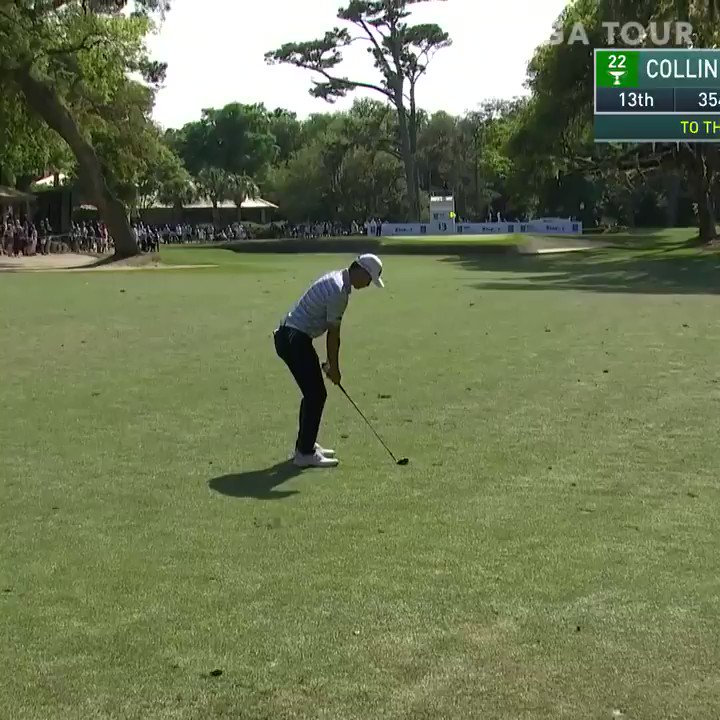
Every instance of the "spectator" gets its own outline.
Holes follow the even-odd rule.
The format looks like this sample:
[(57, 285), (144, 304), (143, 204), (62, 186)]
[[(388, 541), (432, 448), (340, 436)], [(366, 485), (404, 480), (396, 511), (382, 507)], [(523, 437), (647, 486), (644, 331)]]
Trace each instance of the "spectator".
[(13, 244), (13, 256), (18, 257), (22, 254), (24, 254), (25, 246), (25, 235), (23, 227), (20, 220), (15, 220)]

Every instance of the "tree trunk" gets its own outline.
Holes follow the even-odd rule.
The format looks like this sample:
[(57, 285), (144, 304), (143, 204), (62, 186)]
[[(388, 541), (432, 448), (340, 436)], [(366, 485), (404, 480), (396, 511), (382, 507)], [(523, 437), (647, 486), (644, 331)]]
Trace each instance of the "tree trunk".
[(682, 186), (681, 178), (674, 172), (669, 174), (666, 181), (667, 185), (667, 215), (666, 220), (668, 227), (676, 227), (678, 220), (678, 213), (680, 194)]
[(718, 238), (712, 201), (712, 186), (710, 174), (705, 159), (705, 152), (700, 144), (693, 146), (684, 146), (679, 153), (687, 172), (689, 185), (692, 191), (697, 208), (699, 238), (702, 243), (708, 243)]
[(477, 149), (474, 149), (474, 156), (473, 179), (474, 186), (473, 199), (473, 210), (476, 214), (476, 217), (481, 217), (482, 201), (480, 197), (479, 180), (479, 160), (477, 152)]
[(415, 96), (415, 83), (411, 81), (410, 88), (410, 108), (408, 128), (409, 132), (410, 148), (414, 157), (417, 153), (417, 141), (418, 127), (417, 110)]
[(702, 243), (709, 243), (717, 238), (717, 232), (713, 208), (711, 198), (708, 190), (701, 189), (696, 192), (697, 197), (696, 201), (698, 206), (698, 214), (699, 236)]
[(403, 106), (397, 105), (398, 114), (399, 128), (401, 143), (401, 149), (406, 177), (408, 197), (408, 203), (410, 215), (410, 220), (416, 222), (420, 221), (420, 213), (418, 183), (416, 168), (416, 159), (412, 149), (407, 117), (406, 112)]
[(29, 107), (36, 113), (67, 142), (77, 161), (81, 176), (85, 182), (114, 242), (116, 259), (134, 256), (140, 252), (134, 239), (125, 207), (114, 195), (109, 188), (96, 152), (90, 141), (85, 137), (68, 108), (53, 87), (48, 83), (35, 77), (30, 69), (20, 68), (13, 71), (13, 77), (25, 97)]
[[(413, 80), (410, 85), (410, 112), (408, 130), (413, 166), (414, 186), (414, 190), (417, 207), (417, 220), (422, 222), (422, 215), (424, 210), (420, 205), (420, 197), (421, 177), (418, 165), (417, 156), (418, 119), (417, 112), (415, 88), (415, 83)], [(428, 193), (430, 192), (428, 187)]]

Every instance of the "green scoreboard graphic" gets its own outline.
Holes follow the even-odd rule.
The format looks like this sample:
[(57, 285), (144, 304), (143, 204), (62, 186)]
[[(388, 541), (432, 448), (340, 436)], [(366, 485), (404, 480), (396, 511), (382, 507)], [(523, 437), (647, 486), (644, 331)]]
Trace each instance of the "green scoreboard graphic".
[(720, 50), (677, 50), (604, 48), (595, 50), (594, 124), (596, 142), (720, 142)]

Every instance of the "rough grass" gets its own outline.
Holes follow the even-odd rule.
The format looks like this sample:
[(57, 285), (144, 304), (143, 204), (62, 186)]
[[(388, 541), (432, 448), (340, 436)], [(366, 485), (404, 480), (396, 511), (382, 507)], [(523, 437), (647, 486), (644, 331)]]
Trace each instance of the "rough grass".
[(321, 440), (337, 449), (343, 462), (337, 470), (295, 473), (284, 464), (295, 430), (297, 392), (273, 350), (269, 333), (308, 281), (350, 256), (251, 256), (184, 249), (162, 253), (171, 262), (223, 263), (218, 270), (6, 275), (0, 284), (3, 402), (0, 411), (0, 619), (0, 716), (21, 720), (269, 718), (482, 718), (542, 720), (601, 718), (708, 720), (720, 705), (719, 449), (715, 429), (720, 399), (715, 256), (611, 251), (567, 258), (388, 258), (386, 291), (365, 290), (352, 297), (342, 341), (344, 384), (398, 454), (411, 457), (408, 468), (394, 466), (342, 396), (331, 388)]

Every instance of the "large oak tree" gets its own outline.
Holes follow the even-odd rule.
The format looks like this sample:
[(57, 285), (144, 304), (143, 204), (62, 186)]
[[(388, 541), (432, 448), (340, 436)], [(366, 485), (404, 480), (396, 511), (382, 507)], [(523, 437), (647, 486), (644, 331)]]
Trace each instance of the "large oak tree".
[[(542, 45), (537, 49), (529, 66), (529, 85), (532, 95), (512, 144), (515, 156), (526, 171), (526, 188), (536, 188), (540, 185), (554, 183), (559, 193), (569, 180), (576, 187), (590, 177), (596, 187), (606, 186), (602, 191), (608, 204), (625, 205), (628, 222), (632, 222), (630, 197), (659, 176), (666, 176), (673, 195), (677, 197), (675, 175), (686, 181), (694, 199), (700, 240), (707, 243), (717, 237), (713, 198), (713, 193), (719, 182), (720, 156), (716, 146), (689, 143), (663, 144), (635, 143), (604, 145), (593, 145), (593, 68), (592, 47), (604, 47), (608, 41), (600, 22), (610, 20), (623, 24), (629, 21), (639, 22), (648, 29), (652, 22), (689, 21), (695, 30), (694, 43), (701, 47), (712, 47), (719, 40), (716, 19), (720, 5), (716, 0), (578, 0), (566, 7), (559, 19), (567, 38), (574, 23), (582, 23), (592, 46), (580, 44)], [(652, 34), (647, 32), (644, 42), (651, 47)], [(625, 184), (624, 199), (617, 186)]]
[[(0, 92), (21, 99), (29, 113), (40, 119), (66, 142), (76, 159), (78, 175), (102, 214), (114, 239), (116, 257), (128, 257), (138, 252), (130, 229), (126, 205), (119, 198), (122, 179), (114, 176), (113, 162), (129, 156), (141, 138), (153, 136), (136, 132), (150, 124), (149, 115), (152, 105), (152, 85), (161, 81), (165, 67), (149, 60), (143, 40), (152, 27), (152, 15), (168, 10), (167, 0), (135, 0), (132, 14), (125, 13), (126, 0), (4, 0), (0, 5)], [(142, 74), (145, 84), (129, 78), (132, 72)], [(100, 151), (115, 148), (115, 154)]]

